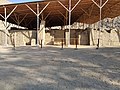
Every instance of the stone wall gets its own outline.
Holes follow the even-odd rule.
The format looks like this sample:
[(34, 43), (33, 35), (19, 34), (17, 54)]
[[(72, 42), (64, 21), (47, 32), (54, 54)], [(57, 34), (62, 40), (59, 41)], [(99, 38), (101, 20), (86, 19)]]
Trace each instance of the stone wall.
[(5, 33), (4, 32), (5, 28), (3, 23), (0, 19), (0, 45), (4, 45), (5, 37)]
[(34, 30), (14, 30), (10, 31), (10, 41), (12, 45), (16, 44), (14, 45), (19, 46), (32, 45), (32, 46), (36, 45), (36, 31)]
[[(8, 37), (8, 44), (11, 45), (21, 46), (30, 45), (35, 46), (36, 44), (36, 31), (34, 30), (12, 30), (11, 32), (10, 30), (10, 35)], [(76, 37), (77, 39), (78, 45), (97, 45), (98, 41), (99, 31), (97, 30), (88, 30), (90, 29), (86, 30), (79, 29), (77, 30), (71, 30), (71, 39), (70, 41), (71, 45), (75, 45), (76, 41)], [(100, 46), (120, 46), (120, 31), (115, 29), (113, 31), (112, 29), (110, 33), (106, 32), (108, 31), (102, 30), (103, 31), (99, 34), (101, 35), (100, 40)], [(63, 31), (65, 30), (49, 30), (51, 31), (46, 31), (45, 34), (45, 44), (48, 45), (61, 45), (62, 38), (64, 41), (64, 45), (65, 43), (65, 33), (67, 30)], [(0, 45), (4, 45), (4, 36), (5, 36), (3, 31), (1, 29), (0, 34)], [(39, 41), (40, 43), (40, 40)]]
[[(120, 30), (113, 29), (113, 30), (107, 32), (106, 30), (102, 30), (100, 33), (100, 46), (120, 46)], [(98, 41), (99, 31), (98, 30), (94, 30), (92, 29), (90, 33), (90, 45), (97, 45)]]
[[(30, 31), (26, 30), (12, 30), (14, 31), (10, 31), (9, 41), (8, 41), (9, 43), (7, 44), (19, 46), (32, 45), (32, 46), (36, 45), (36, 31), (28, 30)], [(65, 36), (66, 38), (65, 33), (65, 31), (63, 30), (52, 30), (50, 31), (46, 31), (45, 36), (45, 44), (48, 45), (54, 45), (52, 44), (57, 45), (61, 45), (61, 41), (63, 40), (65, 45)], [(87, 32), (80, 33), (80, 31), (78, 32), (77, 30), (78, 35), (77, 33), (78, 42), (79, 42), (78, 44), (84, 45), (88, 44), (88, 39)], [(75, 44), (76, 36), (76, 30), (71, 30), (71, 38), (70, 42), (73, 46)], [(0, 33), (0, 38), (1, 38), (0, 40), (0, 44), (3, 45), (4, 43), (4, 34), (1, 30)], [(41, 39), (38, 41), (41, 42)]]
[[(77, 37), (77, 41), (79, 45), (88, 45), (89, 43), (89, 34), (87, 30), (85, 31), (80, 29), (76, 30), (78, 29), (72, 29), (71, 32), (70, 36), (71, 40), (70, 38), (70, 43), (71, 45), (75, 45), (76, 43), (76, 39)], [(46, 34), (46, 40), (47, 38), (46, 42), (51, 42), (53, 43), (52, 44), (56, 45), (61, 45), (62, 39), (63, 41), (63, 43), (66, 44), (65, 38), (66, 40), (66, 34), (65, 33), (69, 31), (67, 30), (52, 30), (47, 33)], [(50, 44), (52, 43), (47, 43)], [(48, 41), (49, 40), (51, 41)]]
[(45, 44), (48, 45), (53, 45), (54, 43), (54, 31), (46, 31), (45, 36)]
[(5, 37), (4, 39), (5, 36), (3, 31), (1, 29), (0, 31), (0, 45), (4, 45)]

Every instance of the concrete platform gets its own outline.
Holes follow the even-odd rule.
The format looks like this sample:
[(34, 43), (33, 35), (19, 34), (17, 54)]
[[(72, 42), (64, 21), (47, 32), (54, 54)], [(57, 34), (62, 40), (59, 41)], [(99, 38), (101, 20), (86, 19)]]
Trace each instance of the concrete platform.
[(17, 47), (15, 50), (11, 47), (0, 47), (0, 90), (120, 90), (120, 48), (111, 48), (113, 47), (107, 48), (101, 48), (97, 51), (94, 47), (90, 48), (79, 48), (78, 50), (74, 50), (74, 48), (66, 48), (62, 50), (58, 47), (53, 47), (47, 46), (41, 49), (40, 47), (33, 47), (29, 46), (27, 47)]

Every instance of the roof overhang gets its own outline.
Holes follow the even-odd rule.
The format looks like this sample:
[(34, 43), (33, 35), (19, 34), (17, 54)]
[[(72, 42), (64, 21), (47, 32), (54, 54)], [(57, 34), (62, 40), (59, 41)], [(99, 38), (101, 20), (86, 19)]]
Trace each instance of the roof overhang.
[[(35, 13), (37, 13), (37, 4), (39, 4), (40, 16), (40, 20), (45, 20), (46, 22), (46, 26), (60, 26), (68, 24), (68, 14), (69, 14), (67, 10), (68, 8), (69, 10), (69, 0), (46, 0), (42, 1), (31, 2), (23, 3), (11, 4), (5, 5), (1, 5), (0, 8), (0, 19), (3, 20), (4, 20), (5, 13), (4, 9), (6, 6), (7, 11), (7, 15), (11, 14), (10, 15), (10, 17), (6, 20), (9, 22), (16, 24), (20, 23), (21, 26), (29, 27), (34, 28), (36, 27), (37, 17)], [(91, 0), (72, 0), (72, 8), (73, 10), (71, 12), (71, 24), (75, 22), (79, 22), (84, 23), (91, 24), (96, 22), (99, 21), (100, 12), (100, 8)], [(113, 18), (120, 15), (120, 0), (109, 0), (108, 1), (102, 9), (102, 19), (103, 19), (107, 17), (109, 18)], [(100, 0), (93, 0), (99, 5)], [(103, 5), (107, 0), (103, 0), (102, 2), (102, 6)], [(62, 3), (65, 7), (64, 7), (59, 3)], [(65, 9), (66, 6), (67, 9)], [(29, 9), (31, 8), (32, 10)]]

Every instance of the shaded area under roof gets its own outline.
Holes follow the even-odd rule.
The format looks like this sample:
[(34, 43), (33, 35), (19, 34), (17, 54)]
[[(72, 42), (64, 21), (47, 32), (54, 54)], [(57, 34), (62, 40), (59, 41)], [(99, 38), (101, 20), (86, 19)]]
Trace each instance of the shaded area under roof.
[[(20, 20), (22, 20), (24, 16), (24, 19), (20, 25), (23, 26), (31, 28), (36, 28), (37, 17), (36, 16), (26, 5), (26, 4), (30, 6), (36, 13), (37, 11), (37, 3), (39, 3), (40, 7), (40, 11), (42, 11), (45, 6), (50, 2), (50, 3), (46, 9), (44, 10), (40, 16), (40, 21), (41, 19), (46, 20), (46, 26), (60, 26), (68, 24), (68, 11), (59, 4), (61, 3), (58, 3), (58, 0), (43, 0), (45, 1), (39, 1), (23, 3), (12, 4), (4, 5), (5, 6), (1, 5), (0, 8), (0, 13), (3, 17), (4, 15), (4, 7), (7, 7), (7, 15), (13, 10), (16, 5), (18, 5), (18, 6), (14, 12), (11, 15), (8, 19), (7, 21), (13, 23), (18, 24), (15, 22), (19, 19)], [(75, 22), (79, 22), (84, 23), (91, 24), (96, 22), (99, 21), (99, 15), (100, 11), (98, 7), (91, 1), (93, 0), (81, 0), (81, 1), (72, 12), (71, 23), (71, 24)], [(105, 17), (113, 18), (120, 15), (120, 0), (109, 0), (106, 5), (102, 8), (102, 19), (107, 18)], [(59, 0), (61, 2), (68, 8), (69, 4), (69, 0)], [(72, 0), (72, 7), (76, 6), (75, 5), (79, 0)], [(95, 0), (98, 4), (99, 4), (99, 0)], [(104, 1), (101, 3), (105, 3), (106, 0), (102, 0)], [(5, 20), (1, 17), (0, 18), (1, 20)]]

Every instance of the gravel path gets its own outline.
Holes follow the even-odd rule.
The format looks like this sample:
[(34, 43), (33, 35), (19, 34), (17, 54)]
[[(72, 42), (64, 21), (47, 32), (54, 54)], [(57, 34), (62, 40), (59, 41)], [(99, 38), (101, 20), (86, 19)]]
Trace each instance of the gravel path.
[(11, 48), (0, 48), (0, 90), (120, 90), (120, 48), (102, 48), (98, 50), (97, 50), (93, 48), (81, 48), (77, 50), (71, 49), (73, 48), (68, 48), (61, 50), (58, 48), (48, 47), (41, 49), (37, 47), (17, 47), (15, 51)]

